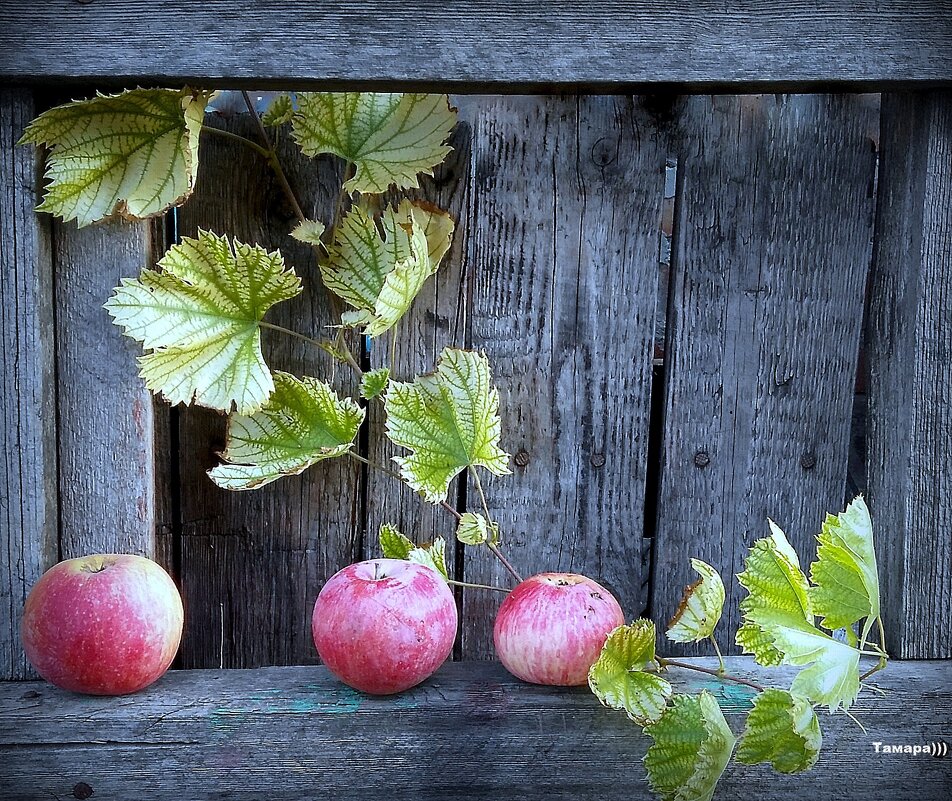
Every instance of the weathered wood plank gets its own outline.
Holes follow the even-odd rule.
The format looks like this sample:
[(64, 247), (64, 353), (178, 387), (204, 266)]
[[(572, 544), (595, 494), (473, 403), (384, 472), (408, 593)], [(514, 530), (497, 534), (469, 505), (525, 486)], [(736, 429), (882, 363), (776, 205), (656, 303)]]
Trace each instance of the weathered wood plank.
[(33, 93), (25, 90), (0, 89), (0, 280), (0, 348), (2, 411), (0, 422), (0, 637), (0, 680), (33, 676), (21, 649), (19, 630), (23, 604), (30, 587), (57, 558), (57, 506), (55, 358), (53, 300), (53, 275), (48, 221), (34, 212), (42, 167), (33, 147), (16, 147), (16, 143), (35, 114)]
[[(581, 572), (599, 581), (616, 594), (629, 617), (640, 614), (646, 449), (650, 400), (652, 343), (657, 293), (661, 212), (666, 154), (656, 121), (639, 99), (606, 97), (518, 98), (494, 98), (478, 113), (473, 142), (475, 170), (470, 228), (472, 346), (486, 351), (500, 389), (503, 444), (513, 455), (513, 475), (485, 482), (492, 515), (500, 522), (506, 554), (524, 575), (551, 570)], [(491, 657), (491, 623), (500, 599), (496, 593), (464, 593), (463, 658)], [(465, 580), (507, 586), (510, 578), (484, 548), (466, 548)], [(481, 504), (472, 483), (466, 492), (470, 510)]]
[[(9, 0), (0, 7), (0, 78), (8, 80), (92, 80), (113, 84), (200, 82), (219, 86), (243, 83), (266, 88), (309, 84), (332, 88), (452, 85), (454, 91), (599, 90), (682, 84), (698, 89), (815, 90), (819, 85), (877, 86), (924, 82), (948, 85), (952, 79), (952, 5), (946, 0), (848, 0), (796, 0), (780, 5), (754, 0), (673, 0), (660, 6), (648, 0), (620, 0), (595, 4), (514, 0), (459, 7), (432, 0), (415, 0), (395, 6), (382, 0), (324, 2), (317, 11), (309, 0), (245, 2), (238, 13), (232, 0), (213, 0), (192, 4), (103, 0), (80, 7), (72, 0), (38, 3), (27, 0)], [(240, 24), (222, 27), (221, 19), (232, 19)]]
[[(624, 714), (603, 708), (586, 688), (563, 690), (520, 683), (495, 664), (450, 663), (419, 687), (393, 698), (363, 696), (336, 681), (321, 667), (291, 667), (244, 671), (173, 671), (142, 694), (113, 699), (76, 696), (39, 682), (0, 685), (0, 795), (25, 801), (72, 797), (81, 783), (102, 800), (169, 796), (196, 799), (301, 799), (329, 793), (342, 801), (388, 797), (421, 799), (500, 799), (608, 801), (651, 798), (640, 760), (650, 742)], [(844, 715), (819, 714), (825, 740), (819, 761), (811, 771), (793, 777), (775, 773), (767, 766), (729, 765), (719, 784), (717, 799), (755, 797), (769, 801), (792, 798), (921, 801), (945, 801), (952, 778), (952, 759), (876, 753), (874, 743), (919, 744), (948, 739), (952, 702), (952, 662), (894, 663), (875, 679), (886, 696), (865, 690), (851, 710), (866, 732)], [(708, 688), (718, 699), (734, 732), (740, 734), (753, 691), (680, 669), (673, 676), (689, 693)], [(789, 682), (791, 672), (760, 670), (747, 659), (730, 660), (730, 671), (761, 681)]]
[(867, 331), (869, 374), (867, 461), (870, 505), (880, 536), (884, 612), (889, 650), (898, 657), (952, 657), (952, 488), (952, 407), (948, 388), (952, 385), (952, 94), (937, 93), (919, 96), (885, 95), (883, 99), (879, 201)]
[(679, 186), (674, 237), (665, 365), (666, 388), (661, 480), (653, 566), (651, 614), (662, 625), (673, 615), (685, 585), (697, 579), (688, 559), (696, 556), (714, 565), (730, 585), (720, 636), (722, 646), (732, 647), (742, 589), (732, 576), (743, 569), (743, 559), (754, 540), (766, 535), (768, 515), (783, 528), (806, 564), (815, 554), (814, 539), (825, 513), (843, 508), (853, 391), (872, 228), (875, 155), (868, 133), (875, 122), (875, 107), (863, 96), (688, 97), (680, 104)]
[[(134, 553), (151, 557), (156, 555), (156, 435), (152, 396), (138, 374), (136, 359), (142, 346), (123, 336), (102, 306), (123, 277), (134, 277), (160, 257), (162, 241), (154, 242), (152, 223), (115, 221), (82, 228), (55, 220), (53, 224), (56, 298), (58, 435), (61, 559), (97, 553)], [(167, 414), (167, 409), (158, 408), (158, 415)]]
[[(426, 284), (408, 313), (396, 327), (395, 370), (391, 377), (407, 382), (415, 375), (432, 371), (443, 348), (447, 346), (463, 347), (465, 343), (465, 299), (462, 294), (468, 231), (469, 188), (471, 177), (471, 121), (477, 106), (472, 100), (464, 99), (459, 122), (450, 141), (453, 151), (431, 178), (422, 176), (420, 190), (394, 194), (387, 199), (396, 203), (400, 197), (409, 196), (429, 201), (448, 211), (456, 222), (453, 244), (435, 277)], [(378, 536), (380, 523), (391, 522), (415, 542), (428, 543), (441, 536), (447, 541), (447, 562), (451, 576), (455, 575), (456, 561), (455, 523), (445, 510), (425, 502), (407, 487), (381, 472), (370, 470), (367, 477), (367, 526), (364, 551), (365, 559), (379, 555)], [(385, 414), (382, 402), (373, 400), (368, 407), (368, 455), (372, 462), (394, 468), (391, 458), (404, 450), (393, 446), (385, 435)], [(371, 368), (390, 366), (391, 342), (389, 335), (373, 341), (369, 356)], [(454, 480), (450, 488), (449, 502), (456, 507), (457, 484)]]
[[(181, 409), (179, 422), (182, 544), (182, 588), (187, 614), (182, 656), (185, 667), (242, 667), (317, 661), (309, 625), (314, 600), (325, 578), (357, 558), (360, 528), (356, 461), (341, 459), (321, 463), (299, 476), (287, 478), (259, 490), (235, 493), (217, 488), (206, 475), (224, 445), (225, 417), (205, 409)], [(179, 212), (179, 235), (194, 236), (200, 227), (272, 249), (280, 248), (305, 283), (304, 294), (269, 311), (268, 321), (314, 337), (327, 337), (325, 326), (333, 322), (311, 249), (288, 236), (297, 221), (265, 161), (252, 150), (220, 137), (206, 136), (196, 193)], [(307, 214), (330, 221), (340, 184), (339, 165), (329, 158), (306, 160), (284, 130), (280, 134), (282, 162)], [(332, 367), (327, 355), (306, 343), (275, 332), (264, 331), (265, 357), (272, 368), (329, 379)], [(258, 135), (249, 114), (209, 121), (252, 139)], [(356, 397), (353, 378), (345, 368), (339, 368), (335, 386)]]

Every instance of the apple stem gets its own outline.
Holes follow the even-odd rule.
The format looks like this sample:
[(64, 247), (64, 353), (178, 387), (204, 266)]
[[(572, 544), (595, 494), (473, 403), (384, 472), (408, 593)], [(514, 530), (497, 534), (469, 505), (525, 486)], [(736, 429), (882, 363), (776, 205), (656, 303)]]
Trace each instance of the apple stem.
[(706, 668), (688, 663), (665, 658), (659, 656), (655, 659), (662, 668), (672, 666), (700, 672), (717, 677), (721, 679), (748, 686), (760, 692), (766, 689), (762, 686), (752, 681), (713, 669)]
[(500, 592), (508, 594), (511, 590), (505, 588), (489, 585), (452, 580), (453, 579), (445, 579), (448, 584), (465, 588), (484, 589)]

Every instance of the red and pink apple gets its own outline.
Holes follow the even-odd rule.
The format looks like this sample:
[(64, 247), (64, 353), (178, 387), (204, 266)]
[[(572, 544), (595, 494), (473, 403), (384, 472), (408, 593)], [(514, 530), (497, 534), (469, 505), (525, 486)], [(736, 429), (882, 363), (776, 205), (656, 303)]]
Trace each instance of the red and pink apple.
[(313, 611), (312, 632), (317, 651), (329, 670), (351, 687), (372, 694), (388, 694), (400, 692), (418, 684), (431, 675), (451, 653), (457, 632), (458, 618), (454, 597), (445, 581), (430, 567), (397, 559), (375, 559), (348, 566), (331, 577), (320, 592)]
[(508, 671), (527, 682), (560, 686), (573, 686), (587, 684), (589, 668), (597, 659), (609, 633), (625, 622), (622, 610), (616, 599), (601, 585), (582, 575), (566, 573), (543, 573), (524, 580), (507, 597), (499, 609), (494, 626), (494, 642), (497, 655)]
[(66, 690), (95, 695), (120, 695), (135, 692), (151, 684), (166, 672), (178, 649), (183, 627), (183, 606), (178, 590), (169, 575), (154, 561), (135, 555), (98, 554), (63, 561), (50, 568), (33, 587), (26, 601), (22, 622), (22, 639), (27, 658), (44, 679)]

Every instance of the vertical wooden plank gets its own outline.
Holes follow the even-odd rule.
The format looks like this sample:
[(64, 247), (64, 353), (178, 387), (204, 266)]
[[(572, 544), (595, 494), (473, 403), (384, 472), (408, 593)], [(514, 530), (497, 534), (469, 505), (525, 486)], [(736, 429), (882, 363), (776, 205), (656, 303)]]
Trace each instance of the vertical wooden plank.
[(19, 147), (15, 144), (35, 114), (34, 98), (30, 90), (0, 89), (0, 296), (0, 359), (2, 363), (2, 418), (0, 422), (0, 571), (0, 681), (33, 677), (20, 645), (20, 618), (27, 593), (43, 571), (57, 560), (57, 482), (56, 478), (53, 289), (50, 238), (46, 218), (35, 214), (41, 167), (33, 146)]
[(889, 652), (904, 658), (952, 658), (952, 521), (952, 314), (952, 92), (938, 92), (918, 95), (883, 95), (879, 201), (867, 330), (869, 377), (867, 460), (870, 505), (880, 548), (883, 606)]
[[(658, 280), (661, 212), (666, 151), (655, 120), (636, 97), (508, 97), (489, 100), (477, 115), (473, 140), (475, 170), (470, 240), (472, 266), (472, 345), (487, 351), (501, 395), (503, 445), (514, 455), (512, 475), (486, 482), (491, 511), (500, 524), (506, 553), (524, 575), (551, 570), (582, 572), (614, 591), (629, 617), (640, 613), (646, 449), (650, 400), (652, 343)], [(463, 596), (463, 657), (484, 658), (492, 655), (491, 632), (499, 594), (468, 590)], [(484, 549), (466, 548), (465, 580), (509, 586), (509, 577)], [(470, 509), (480, 506), (472, 485), (466, 493)]]
[[(102, 306), (123, 277), (134, 277), (160, 257), (161, 240), (153, 241), (153, 222), (112, 221), (82, 228), (57, 220), (53, 221), (56, 304), (60, 526), (60, 547), (62, 559), (97, 553), (133, 553), (152, 557), (156, 556), (156, 432), (153, 399), (139, 375), (136, 359), (142, 347), (122, 334)], [(159, 407), (160, 416), (168, 413)]]
[[(752, 542), (767, 534), (767, 516), (783, 527), (806, 567), (815, 555), (814, 538), (825, 512), (840, 509), (844, 499), (851, 410), (866, 277), (870, 255), (875, 157), (868, 133), (876, 108), (861, 96), (809, 96), (689, 97), (680, 104), (679, 179), (665, 365), (665, 412), (651, 611), (661, 626), (672, 616), (685, 585), (696, 579), (688, 559), (699, 557), (720, 570), (729, 592), (717, 639), (732, 650), (742, 590), (734, 579)], [(692, 652), (668, 643), (669, 652)]]
[[(465, 319), (466, 311), (462, 290), (468, 228), (467, 222), (471, 163), (471, 115), (475, 106), (474, 100), (464, 97), (458, 124), (450, 141), (453, 151), (431, 177), (422, 176), (420, 190), (395, 194), (387, 199), (395, 203), (407, 195), (429, 201), (448, 211), (456, 222), (453, 244), (437, 274), (426, 284), (408, 313), (399, 323), (396, 332), (396, 358), (393, 379), (406, 381), (419, 374), (432, 371), (443, 348), (447, 346), (463, 347), (466, 343)], [(387, 475), (370, 469), (367, 478), (367, 526), (363, 557), (370, 558), (379, 554), (378, 535), (380, 524), (390, 521), (415, 542), (428, 543), (441, 536), (447, 541), (447, 564), (451, 574), (455, 576), (456, 556), (455, 522), (444, 509), (424, 502), (419, 495)], [(385, 436), (386, 415), (381, 401), (372, 401), (368, 406), (368, 450), (370, 461), (393, 468), (392, 457), (403, 450), (394, 447)], [(391, 343), (390, 334), (371, 342), (370, 368), (390, 365)], [(457, 484), (456, 480), (450, 486), (449, 503), (456, 506)]]
[[(182, 545), (182, 584), (187, 615), (182, 655), (184, 667), (251, 667), (270, 664), (314, 663), (317, 659), (310, 633), (310, 615), (317, 592), (327, 577), (359, 555), (358, 463), (343, 458), (319, 464), (299, 476), (287, 478), (256, 491), (230, 492), (217, 488), (206, 475), (224, 446), (225, 416), (198, 408), (182, 409), (179, 419)], [(311, 249), (288, 236), (297, 222), (266, 162), (251, 149), (219, 137), (203, 137), (201, 166), (195, 195), (179, 212), (179, 234), (194, 237), (200, 227), (281, 251), (303, 279), (304, 294), (269, 311), (268, 321), (314, 337), (327, 337), (325, 326), (333, 322)], [(305, 159), (284, 129), (279, 132), (282, 162), (306, 212), (329, 221), (340, 185), (339, 167), (331, 158)], [(326, 354), (305, 343), (273, 331), (263, 332), (267, 363), (273, 368), (329, 379), (333, 368)], [(208, 122), (254, 140), (258, 135), (249, 114), (209, 118)], [(356, 397), (355, 381), (347, 368), (338, 368), (334, 383), (338, 390)]]

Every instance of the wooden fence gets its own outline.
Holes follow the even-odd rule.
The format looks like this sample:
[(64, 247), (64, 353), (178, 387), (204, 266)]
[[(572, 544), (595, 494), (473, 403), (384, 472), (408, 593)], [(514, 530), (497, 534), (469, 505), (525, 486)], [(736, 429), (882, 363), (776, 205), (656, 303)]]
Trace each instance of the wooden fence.
[[(525, 574), (553, 569), (584, 572), (616, 592), (629, 618), (645, 612), (665, 623), (691, 576), (689, 556), (704, 558), (730, 576), (771, 516), (808, 560), (822, 515), (844, 505), (855, 385), (860, 379), (868, 409), (868, 495), (877, 530), (890, 650), (907, 658), (952, 656), (952, 502), (946, 490), (952, 453), (952, 363), (952, 93), (876, 95), (859, 94), (462, 96), (453, 153), (420, 193), (449, 209), (459, 223), (452, 252), (398, 329), (397, 376), (429, 370), (447, 343), (485, 350), (500, 388), (504, 446), (514, 455), (514, 475), (489, 482), (487, 492), (512, 562)], [(343, 565), (376, 554), (376, 528), (389, 520), (419, 541), (452, 536), (452, 520), (389, 479), (335, 460), (252, 493), (219, 490), (205, 475), (223, 446), (224, 419), (214, 412), (155, 404), (136, 374), (135, 349), (100, 307), (120, 279), (154, 263), (171, 239), (209, 229), (282, 250), (305, 280), (306, 293), (275, 310), (273, 322), (316, 336), (332, 319), (310, 249), (287, 236), (294, 218), (263, 159), (224, 138), (204, 137), (197, 194), (174, 215), (155, 223), (111, 223), (80, 230), (34, 214), (40, 163), (31, 148), (13, 145), (45, 99), (28, 90), (0, 89), (4, 402), (2, 475), (4, 507), (0, 670), (4, 679), (29, 676), (16, 636), (24, 596), (39, 574), (56, 559), (115, 549), (155, 555), (180, 583), (187, 610), (181, 667), (239, 667), (314, 663), (309, 611), (324, 580)], [(334, 160), (302, 158), (286, 131), (278, 132), (282, 160), (308, 214), (328, 219), (341, 178)], [(497, 597), (466, 590), (457, 659), (492, 658), (491, 623)], [(302, 344), (265, 331), (267, 358), (272, 367), (323, 376), (328, 362)], [(500, 568), (480, 550), (451, 544), (447, 559), (457, 579), (504, 584)], [(376, 406), (361, 451), (378, 463), (393, 456)], [(255, 137), (249, 116), (218, 114), (209, 123)], [(665, 241), (665, 184), (674, 172), (673, 231)], [(740, 587), (732, 582), (725, 616), (731, 631), (737, 624)], [(467, 486), (450, 490), (460, 510), (474, 499)], [(865, 370), (858, 370), (865, 318)]]

